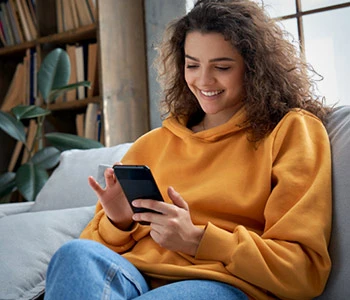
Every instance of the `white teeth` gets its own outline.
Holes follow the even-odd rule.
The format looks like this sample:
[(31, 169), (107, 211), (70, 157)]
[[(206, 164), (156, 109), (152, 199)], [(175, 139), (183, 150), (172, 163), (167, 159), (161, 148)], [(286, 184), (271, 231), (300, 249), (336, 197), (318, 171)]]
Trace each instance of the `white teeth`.
[(222, 90), (214, 91), (202, 91), (201, 89), (201, 93), (206, 96), (211, 97), (209, 96), (214, 96), (219, 94), (223, 91)]

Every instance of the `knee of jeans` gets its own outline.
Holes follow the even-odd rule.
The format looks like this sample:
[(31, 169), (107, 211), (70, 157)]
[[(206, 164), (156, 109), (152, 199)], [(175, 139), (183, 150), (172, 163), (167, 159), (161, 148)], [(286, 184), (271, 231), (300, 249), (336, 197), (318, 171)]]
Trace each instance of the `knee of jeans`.
[(92, 246), (91, 245), (95, 243), (95, 242), (87, 240), (75, 239), (74, 239), (62, 245), (56, 252), (52, 258), (52, 261), (58, 260), (61, 264), (65, 262), (69, 264), (73, 259), (75, 264), (80, 261), (84, 263), (85, 263), (85, 259), (89, 254), (90, 250)]

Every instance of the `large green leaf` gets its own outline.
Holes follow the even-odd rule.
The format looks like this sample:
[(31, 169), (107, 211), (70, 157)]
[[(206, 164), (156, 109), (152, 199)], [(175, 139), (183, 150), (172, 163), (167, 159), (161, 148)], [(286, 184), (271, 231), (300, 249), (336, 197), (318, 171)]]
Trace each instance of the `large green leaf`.
[(45, 136), (50, 143), (55, 147), (61, 151), (63, 151), (73, 149), (83, 149), (100, 148), (104, 147), (102, 144), (94, 140), (89, 139), (85, 138), (75, 135), (64, 133), (47, 133), (49, 134), (45, 134)]
[(44, 169), (36, 167), (33, 163), (29, 162), (19, 167), (16, 174), (16, 184), (20, 192), (25, 199), (29, 201), (34, 201), (37, 195), (44, 185), (48, 179), (48, 173)]
[(8, 172), (1, 175), (0, 176), (0, 198), (4, 196), (9, 194), (15, 190), (16, 190), (16, 184), (15, 177), (17, 175), (13, 172)]
[(22, 123), (16, 120), (11, 114), (4, 112), (0, 111), (0, 128), (13, 138), (20, 141), (25, 142), (26, 138), (25, 129)]
[(17, 119), (17, 120), (34, 118), (47, 115), (51, 113), (51, 111), (46, 109), (44, 109), (35, 105), (19, 105), (15, 107), (11, 110), (11, 111)]
[(38, 74), (38, 87), (40, 92), (46, 103), (48, 103), (51, 90), (67, 85), (70, 77), (70, 62), (68, 54), (61, 48), (57, 48), (52, 51), (46, 56), (41, 65)]
[(55, 100), (62, 94), (68, 91), (76, 88), (81, 86), (90, 88), (91, 86), (91, 85), (90, 81), (83, 81), (79, 82), (71, 84), (55, 89), (50, 92), (49, 97), (50, 100)]
[(58, 164), (60, 156), (60, 152), (57, 148), (53, 147), (46, 147), (37, 152), (31, 159), (31, 162), (36, 165), (36, 167), (44, 169), (48, 169), (52, 168)]

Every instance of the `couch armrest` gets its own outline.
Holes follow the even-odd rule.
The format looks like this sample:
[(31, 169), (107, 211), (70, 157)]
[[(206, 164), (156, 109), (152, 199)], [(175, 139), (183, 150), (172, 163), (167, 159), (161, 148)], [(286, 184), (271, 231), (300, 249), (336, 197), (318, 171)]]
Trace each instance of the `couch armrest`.
[(17, 214), (21, 213), (28, 212), (34, 203), (35, 202), (21, 202), (19, 203), (13, 203), (1, 204), (0, 207), (0, 217), (8, 215)]

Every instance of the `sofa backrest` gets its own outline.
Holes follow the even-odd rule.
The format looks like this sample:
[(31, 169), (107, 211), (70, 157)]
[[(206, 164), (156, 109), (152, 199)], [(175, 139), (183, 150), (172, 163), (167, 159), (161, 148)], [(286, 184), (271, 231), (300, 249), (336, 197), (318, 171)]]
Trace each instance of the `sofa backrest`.
[(350, 274), (350, 235), (348, 232), (350, 225), (350, 106), (343, 106), (337, 108), (330, 116), (326, 126), (329, 136), (332, 148), (333, 204), (333, 219), (332, 234), (329, 248), (332, 261), (332, 270), (324, 293), (316, 299), (350, 299), (350, 286), (349, 282)]

